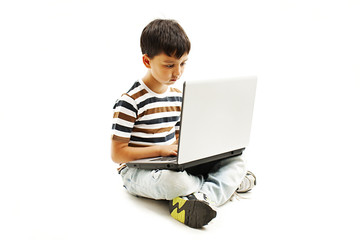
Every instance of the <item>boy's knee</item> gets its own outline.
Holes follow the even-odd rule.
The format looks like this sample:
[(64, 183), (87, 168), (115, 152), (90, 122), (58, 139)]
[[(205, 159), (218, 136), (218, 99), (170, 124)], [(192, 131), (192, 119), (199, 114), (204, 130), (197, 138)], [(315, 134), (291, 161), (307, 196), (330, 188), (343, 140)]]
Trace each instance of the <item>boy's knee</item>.
[(170, 200), (178, 196), (181, 196), (190, 194), (195, 191), (200, 187), (200, 179), (194, 176), (188, 174), (186, 171), (178, 172), (167, 170), (162, 170), (160, 175), (159, 176), (158, 182), (166, 193), (166, 199)]
[(179, 188), (177, 189), (185, 188), (189, 183), (189, 179), (188, 181), (189, 175), (185, 172), (177, 172), (169, 170), (162, 170), (161, 174), (158, 181), (169, 188)]

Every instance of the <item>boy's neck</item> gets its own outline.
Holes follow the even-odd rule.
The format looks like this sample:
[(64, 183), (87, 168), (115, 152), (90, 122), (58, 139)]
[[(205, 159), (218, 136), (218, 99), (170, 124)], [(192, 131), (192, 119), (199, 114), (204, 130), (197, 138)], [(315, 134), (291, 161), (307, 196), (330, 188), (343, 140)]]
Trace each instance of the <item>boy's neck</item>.
[(149, 70), (145, 76), (144, 75), (143, 81), (148, 88), (152, 91), (158, 94), (161, 94), (166, 92), (168, 88), (168, 86), (160, 83), (153, 77), (150, 71)]

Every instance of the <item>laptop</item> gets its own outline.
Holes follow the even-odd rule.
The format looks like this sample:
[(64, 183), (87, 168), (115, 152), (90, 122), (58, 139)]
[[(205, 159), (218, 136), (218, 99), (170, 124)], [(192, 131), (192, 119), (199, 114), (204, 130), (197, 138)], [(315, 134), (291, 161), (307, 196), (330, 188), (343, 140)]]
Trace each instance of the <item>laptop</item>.
[(145, 169), (165, 169), (181, 171), (194, 166), (235, 156), (241, 155), (249, 143), (257, 79), (254, 75), (244, 77), (212, 79), (208, 80), (186, 81), (183, 85), (183, 99), (182, 103), (180, 129), (178, 147), (178, 155), (174, 157), (161, 157), (142, 159), (129, 162), (125, 165), (129, 167)]

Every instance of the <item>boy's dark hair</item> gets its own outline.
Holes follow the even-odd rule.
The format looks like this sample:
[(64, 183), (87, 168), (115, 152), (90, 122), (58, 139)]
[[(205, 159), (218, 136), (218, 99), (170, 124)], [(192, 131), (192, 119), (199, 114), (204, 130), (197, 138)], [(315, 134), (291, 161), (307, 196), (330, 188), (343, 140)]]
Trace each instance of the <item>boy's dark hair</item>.
[(149, 23), (143, 30), (141, 35), (140, 42), (142, 54), (147, 54), (151, 58), (159, 54), (164, 53), (169, 56), (174, 56), (178, 59), (182, 57), (184, 53), (190, 53), (191, 44), (183, 28), (174, 20), (160, 19), (156, 19)]

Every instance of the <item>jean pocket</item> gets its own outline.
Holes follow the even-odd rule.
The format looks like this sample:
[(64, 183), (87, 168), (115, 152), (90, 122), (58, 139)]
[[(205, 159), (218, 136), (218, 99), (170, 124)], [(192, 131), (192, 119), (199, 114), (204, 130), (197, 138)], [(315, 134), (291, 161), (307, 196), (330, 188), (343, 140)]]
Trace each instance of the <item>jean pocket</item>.
[(162, 171), (158, 169), (155, 169), (157, 170), (153, 170), (151, 173), (151, 175), (154, 181), (155, 179), (156, 181), (161, 177)]
[(125, 177), (123, 176), (128, 172), (129, 168), (128, 167), (124, 167), (126, 168), (121, 169), (119, 173), (121, 177)]

